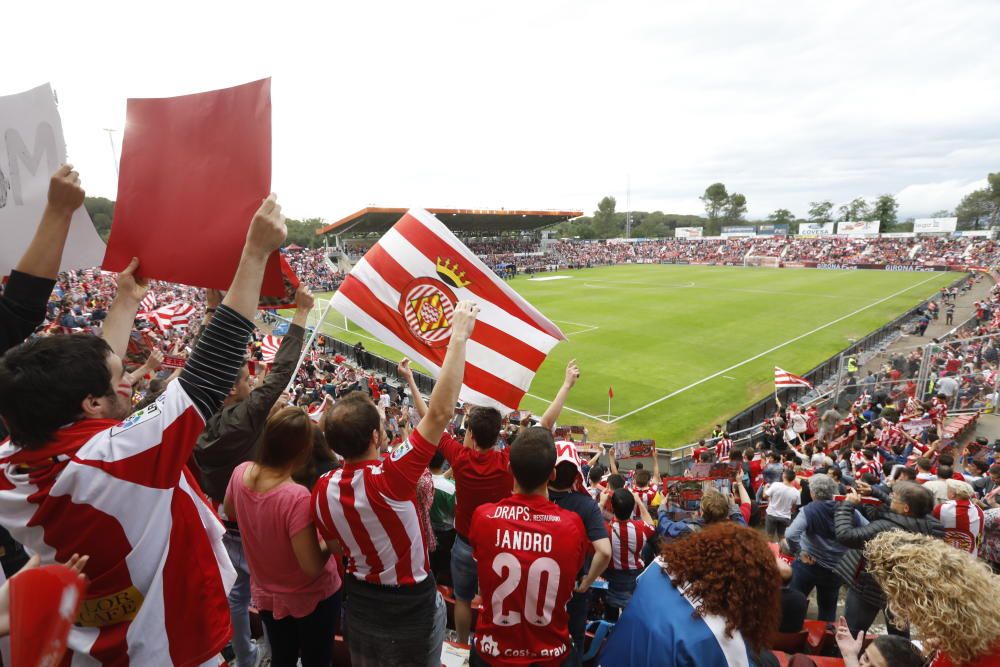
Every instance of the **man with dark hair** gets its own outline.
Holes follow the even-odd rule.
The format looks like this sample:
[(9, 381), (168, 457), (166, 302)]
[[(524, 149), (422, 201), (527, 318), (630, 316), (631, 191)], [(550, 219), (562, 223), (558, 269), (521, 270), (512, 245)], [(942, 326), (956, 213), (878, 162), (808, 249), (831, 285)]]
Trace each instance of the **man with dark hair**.
[[(621, 612), (627, 605), (635, 588), (635, 582), (645, 565), (641, 557), (646, 541), (653, 537), (655, 524), (644, 504), (635, 492), (624, 489), (618, 489), (612, 495), (611, 501), (615, 519), (606, 526), (611, 542), (612, 561), (605, 572), (605, 577), (608, 581), (607, 605), (605, 616), (610, 621), (616, 622)], [(632, 519), (636, 507), (642, 520)]]
[(212, 322), (206, 327), (179, 377), (154, 403), (130, 416), (132, 389), (122, 363), (134, 318), (147, 287), (135, 277), (140, 262), (135, 257), (118, 278), (118, 291), (99, 340), (89, 334), (36, 339), (9, 351), (0, 361), (0, 414), (11, 429), (11, 439), (0, 448), (0, 520), (26, 547), (50, 560), (66, 560), (74, 553), (90, 555), (84, 571), (91, 583), (69, 638), (69, 649), (82, 655), (76, 662), (155, 664), (219, 665), (218, 654), (230, 637), (230, 621), (226, 595), (236, 576), (222, 543), (223, 527), (204, 500), (186, 465), (206, 420), (220, 408), (243, 364), (267, 260), (286, 237), (285, 221), (273, 195), (266, 199), (254, 216), (232, 285)]
[(367, 393), (354, 392), (340, 399), (324, 417), (325, 436), (332, 449), (346, 460), (344, 467), (321, 477), (313, 492), (313, 518), (329, 549), (347, 556), (346, 596), (350, 599), (345, 618), (351, 662), (356, 667), (407, 665), (439, 665), (447, 611), (430, 570), (427, 554), (427, 540), (416, 502), (416, 484), (438, 449), (438, 443), (452, 417), (463, 379), (467, 346), (479, 308), (471, 301), (458, 302), (451, 321), (447, 351), (427, 408), (408, 439), (383, 460), (378, 455), (387, 435), (378, 410)]
[[(230, 592), (229, 603), (233, 626), (232, 648), (236, 656), (236, 667), (251, 667), (259, 662), (257, 658), (258, 648), (252, 641), (248, 610), (251, 602), (250, 573), (243, 549), (240, 533), (234, 517), (227, 517), (222, 509), (227, 487), (234, 469), (243, 462), (253, 460), (256, 455), (257, 445), (271, 410), (291, 380), (302, 351), (306, 322), (314, 302), (311, 292), (303, 284), (295, 293), (295, 313), (276, 353), (272, 364), (262, 383), (251, 392), (248, 367), (241, 368), (238, 380), (223, 403), (223, 408), (208, 420), (193, 452), (203, 490), (217, 509), (226, 528), (224, 543), (237, 574), (237, 580)], [(212, 318), (218, 298), (210, 290), (205, 317), (206, 324)]]
[[(468, 410), (465, 422), (466, 431), (463, 443), (446, 433), (442, 436), (439, 448), (452, 467), (456, 490), (455, 530), (456, 536), (452, 547), (451, 572), (455, 601), (454, 614), (457, 638), (460, 643), (467, 643), (472, 619), (471, 603), (477, 592), (476, 568), (468, 538), (472, 515), (476, 508), (482, 504), (496, 502), (510, 495), (513, 485), (509, 462), (510, 449), (495, 449), (502, 425), (502, 417), (497, 409), (473, 405)], [(541, 419), (541, 426), (551, 430), (580, 371), (572, 359), (567, 366), (565, 379), (561, 389)], [(419, 415), (423, 415), (427, 409), (416, 385), (408, 359), (404, 359), (397, 368), (399, 374), (407, 380), (413, 404)]]
[(569, 629), (577, 652), (582, 654), (587, 619), (591, 603), (591, 585), (605, 570), (611, 559), (611, 544), (605, 521), (597, 501), (586, 491), (583, 483), (581, 462), (575, 444), (568, 442), (559, 442), (556, 446), (557, 456), (554, 479), (549, 482), (549, 499), (564, 510), (573, 512), (580, 517), (594, 553), (587, 552), (585, 562), (576, 574), (577, 585), (568, 605)]
[[(844, 614), (852, 633), (867, 632), (879, 611), (886, 608), (885, 594), (878, 582), (867, 570), (863, 553), (865, 544), (880, 533), (890, 530), (900, 530), (934, 536), (939, 538), (944, 536), (943, 526), (930, 514), (935, 504), (933, 494), (919, 484), (903, 481), (894, 483), (891, 498), (887, 498), (860, 481), (857, 486), (864, 494), (870, 494), (883, 502), (883, 506), (862, 505), (860, 496), (853, 488), (835, 511), (834, 524), (837, 541), (849, 548), (833, 569), (849, 585)], [(860, 527), (855, 527), (854, 514), (858, 508), (870, 523)], [(896, 628), (889, 617), (888, 632), (907, 637), (909, 631)], [(888, 500), (889, 508), (884, 506)]]
[(510, 448), (510, 465), (514, 480), (514, 495), (495, 504), (485, 504), (476, 509), (469, 534), (480, 580), (484, 605), (478, 619), (476, 637), (470, 656), (470, 666), (520, 664), (547, 667), (578, 664), (579, 659), (570, 640), (567, 605), (576, 581), (565, 574), (577, 571), (583, 562), (586, 548), (585, 531), (581, 520), (575, 513), (562, 509), (547, 498), (547, 484), (554, 475), (556, 452), (551, 430), (539, 426), (522, 429)]
[(784, 537), (785, 532), (792, 520), (792, 514), (801, 503), (801, 491), (794, 486), (796, 475), (793, 469), (785, 469), (782, 473), (782, 481), (773, 483), (764, 489), (763, 497), (769, 501), (765, 517), (765, 529), (769, 539), (774, 542), (780, 542)]

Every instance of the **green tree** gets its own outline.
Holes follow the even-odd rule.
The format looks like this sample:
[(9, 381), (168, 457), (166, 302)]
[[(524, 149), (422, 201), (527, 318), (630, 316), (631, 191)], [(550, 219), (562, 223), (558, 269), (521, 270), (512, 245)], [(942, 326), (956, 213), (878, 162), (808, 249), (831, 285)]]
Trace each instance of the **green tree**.
[(734, 193), (727, 198), (724, 210), (724, 219), (726, 223), (737, 223), (742, 222), (747, 211), (746, 198), (743, 194), (738, 193)]
[(931, 218), (937, 218), (954, 217), (953, 213), (946, 209), (942, 209), (932, 213)]
[(987, 178), (990, 194), (990, 199), (993, 205), (993, 210), (990, 216), (990, 227), (996, 227), (1000, 222), (1000, 172), (996, 173), (990, 173)]
[(113, 219), (115, 202), (103, 197), (85, 197), (84, 205), (94, 224), (97, 232), (104, 241), (108, 240)]
[(955, 213), (958, 220), (958, 227), (963, 230), (978, 229), (989, 226), (996, 214), (997, 206), (994, 202), (992, 193), (990, 188), (983, 188), (965, 195), (956, 208)]
[(638, 221), (633, 228), (633, 236), (643, 238), (662, 238), (668, 235), (667, 233), (668, 229), (666, 216), (661, 211), (655, 211), (651, 213), (633, 213), (633, 218)]
[(599, 201), (597, 211), (595, 211), (593, 218), (593, 229), (597, 238), (610, 238), (617, 235), (617, 226), (615, 218), (616, 199), (610, 196), (606, 196)]
[(811, 202), (808, 214), (808, 221), (815, 223), (827, 223), (832, 221), (832, 212), (835, 205), (829, 201), (823, 201), (821, 202)]
[(706, 188), (705, 192), (700, 198), (704, 204), (708, 219), (713, 221), (718, 219), (729, 201), (729, 197), (724, 183), (714, 183)]
[(856, 221), (860, 221), (869, 220), (871, 217), (871, 208), (867, 201), (862, 197), (858, 197), (851, 201), (849, 206), (850, 214), (849, 220)]
[(310, 218), (305, 220), (289, 219), (286, 220), (288, 232), (286, 239), (286, 245), (296, 244), (308, 248), (318, 248), (323, 246), (323, 238), (316, 235), (316, 231), (325, 225), (325, 221), (320, 218)]
[(880, 231), (885, 232), (891, 230), (897, 223), (897, 219), (898, 203), (893, 195), (889, 194), (884, 194), (878, 197), (872, 210), (872, 216), (880, 222)]
[(779, 208), (769, 215), (767, 219), (769, 223), (778, 224), (791, 224), (795, 218), (793, 213), (789, 209)]

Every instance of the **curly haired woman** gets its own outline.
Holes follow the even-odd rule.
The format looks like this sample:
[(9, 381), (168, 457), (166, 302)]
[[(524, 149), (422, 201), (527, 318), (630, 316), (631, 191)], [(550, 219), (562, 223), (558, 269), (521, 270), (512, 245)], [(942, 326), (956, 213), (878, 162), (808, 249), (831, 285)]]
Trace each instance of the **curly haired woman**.
[(780, 578), (774, 557), (762, 535), (751, 529), (726, 521), (709, 526), (683, 539), (663, 545), (661, 556), (639, 578), (630, 604), (624, 611), (601, 654), (598, 664), (602, 667), (633, 665), (675, 665), (681, 667), (745, 667), (761, 665), (756, 652), (763, 652), (772, 633), (777, 629), (780, 610)]
[(880, 534), (867, 543), (865, 551), (870, 573), (879, 581), (887, 596), (892, 613), (899, 619), (916, 626), (925, 645), (937, 650), (930, 667), (986, 667), (1000, 664), (1000, 615), (996, 609), (996, 600), (1000, 599), (1000, 578), (992, 573), (987, 565), (942, 541), (926, 536), (894, 531)]

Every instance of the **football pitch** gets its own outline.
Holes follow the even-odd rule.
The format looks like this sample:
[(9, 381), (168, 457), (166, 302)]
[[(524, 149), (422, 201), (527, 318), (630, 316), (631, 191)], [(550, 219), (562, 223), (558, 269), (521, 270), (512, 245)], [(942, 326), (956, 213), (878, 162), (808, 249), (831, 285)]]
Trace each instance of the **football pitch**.
[[(707, 436), (710, 429), (772, 391), (774, 365), (800, 375), (957, 279), (958, 274), (859, 270), (855, 271), (659, 265), (632, 265), (576, 270), (515, 278), (510, 285), (562, 329), (568, 340), (557, 345), (540, 368), (520, 408), (540, 415), (561, 386), (567, 361), (576, 358), (582, 374), (558, 423), (587, 426), (591, 440), (655, 439), (659, 447), (674, 448)], [(352, 344), (360, 340), (369, 351), (395, 360), (402, 356), (332, 310), (322, 330)], [(614, 394), (609, 411), (609, 387)]]

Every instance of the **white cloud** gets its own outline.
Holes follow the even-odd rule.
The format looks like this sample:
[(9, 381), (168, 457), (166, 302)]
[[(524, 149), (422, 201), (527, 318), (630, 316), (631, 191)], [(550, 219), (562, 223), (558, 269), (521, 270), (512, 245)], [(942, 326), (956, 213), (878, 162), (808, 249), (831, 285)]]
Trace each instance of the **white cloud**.
[(900, 207), (900, 217), (914, 217), (921, 214), (928, 214), (943, 210), (954, 212), (955, 207), (962, 197), (974, 190), (986, 187), (987, 183), (985, 178), (972, 182), (946, 181), (934, 183), (927, 183), (910, 185), (899, 192), (897, 197)]
[(631, 180), (633, 209), (699, 212), (698, 195), (715, 180), (747, 195), (752, 217), (763, 217), (779, 206), (804, 215), (810, 201), (897, 191), (908, 215), (955, 207), (962, 187), (1000, 168), (1000, 68), (994, 67), (1000, 5), (993, 2), (714, 2), (701, 5), (663, 2), (514, 1), (489, 5), (451, 1), (431, 3), (217, 3), (181, 1), (164, 5), (118, 2), (67, 7), (22, 3), (4, 10), (7, 58), (0, 94), (18, 92), (50, 79), (58, 91), (70, 152), (92, 193), (114, 196), (116, 182), (105, 128), (115, 128), (120, 145), (126, 97), (173, 95), (221, 87), (269, 75), (273, 76), (274, 186), (290, 215), (337, 218), (366, 205), (579, 208), (590, 212), (604, 194), (614, 194), (624, 207), (626, 182)]

